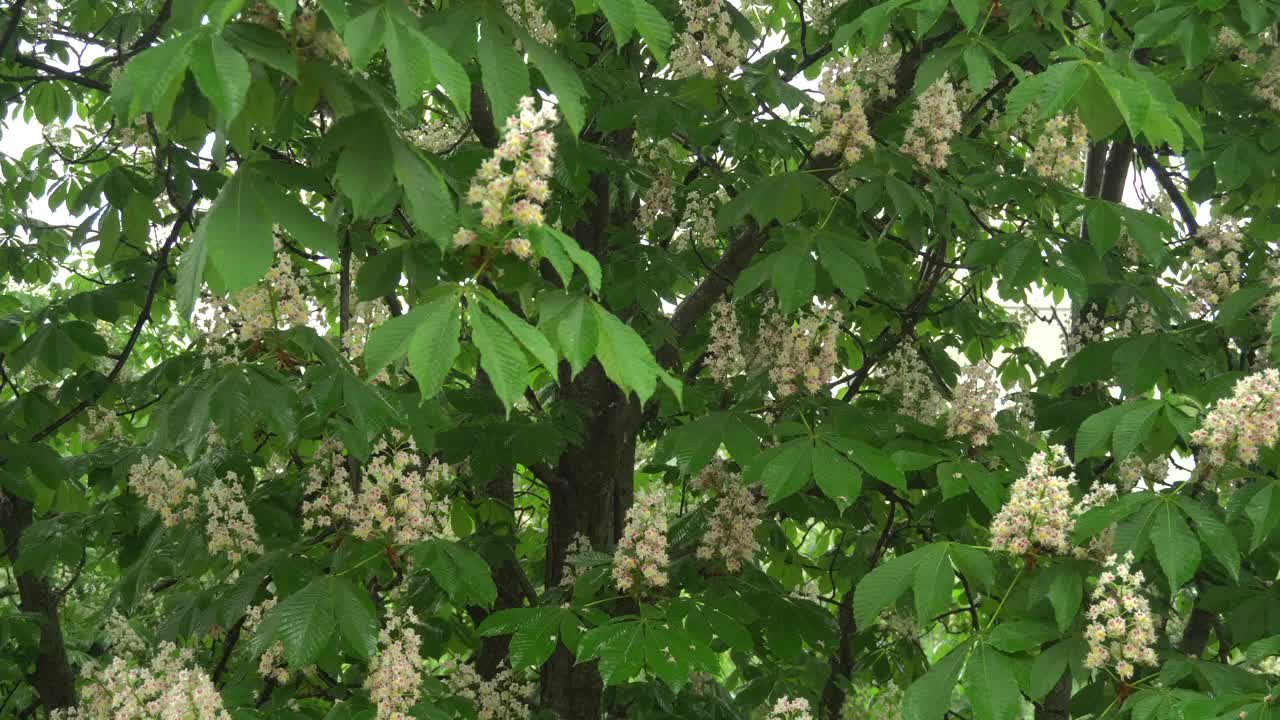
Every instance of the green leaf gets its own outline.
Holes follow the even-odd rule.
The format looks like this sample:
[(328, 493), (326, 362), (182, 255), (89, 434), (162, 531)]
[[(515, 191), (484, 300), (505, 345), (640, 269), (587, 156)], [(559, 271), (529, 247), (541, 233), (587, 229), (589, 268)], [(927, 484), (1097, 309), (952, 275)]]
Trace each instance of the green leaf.
[(470, 80), (463, 66), (444, 49), (429, 37), (414, 30), (412, 32), (418, 36), (426, 51), (432, 75), (437, 83), (441, 86), (460, 114), (467, 114), (470, 107), (470, 95), (471, 87)]
[(396, 291), (402, 275), (404, 252), (399, 248), (392, 249), (369, 258), (360, 268), (356, 278), (357, 300), (368, 301), (385, 296)]
[(210, 258), (225, 283), (228, 292), (234, 293), (255, 283), (265, 275), (272, 263), (274, 252), (272, 232), (272, 219), (262, 202), (261, 182), (242, 169), (225, 184), (197, 229)]
[(388, 158), (393, 156), (395, 144), (390, 141), (384, 119), (375, 113), (366, 113), (348, 121), (353, 125), (363, 126), (358, 130), (352, 128), (347, 143), (339, 157), (336, 169), (336, 183), (345, 195), (351, 199), (352, 210), (358, 218), (368, 218), (374, 215), (380, 203), (393, 190), (395, 179), (392, 162), (371, 162), (369, 158)]
[(1125, 405), (1111, 407), (1092, 415), (1082, 422), (1077, 432), (1074, 447), (1074, 461), (1079, 462), (1085, 458), (1104, 455), (1116, 426), (1127, 410)]
[(854, 616), (857, 627), (861, 632), (869, 629), (876, 620), (882, 610), (897, 601), (911, 585), (915, 576), (915, 571), (923, 556), (922, 548), (905, 555), (890, 559), (874, 569), (862, 578), (857, 584), (854, 595)]
[(514, 633), (510, 641), (508, 660), (512, 668), (540, 667), (551, 655), (554, 651), (559, 639), (559, 628), (564, 612), (557, 608), (538, 608), (539, 612), (531, 621), (524, 624)]
[(646, 0), (631, 0), (635, 19), (635, 24), (641, 36), (660, 65), (665, 65), (668, 60), (668, 53), (673, 41), (673, 32), (670, 24), (657, 8)]
[(593, 255), (585, 250), (571, 237), (551, 226), (544, 226), (544, 231), (557, 241), (564, 252), (583, 273), (592, 291), (599, 292), (602, 278), (602, 271), (599, 263)]
[(386, 33), (386, 12), (380, 7), (376, 7), (350, 20), (346, 25), (343, 41), (354, 69), (359, 70), (365, 67), (373, 56), (383, 44)]
[(351, 649), (359, 658), (370, 659), (376, 654), (379, 627), (372, 603), (367, 593), (357, 588), (348, 580), (337, 577), (331, 577), (330, 582), (338, 630), (347, 647)]
[(206, 233), (198, 232), (194, 235), (192, 242), (178, 267), (175, 294), (176, 307), (180, 318), (185, 322), (189, 320), (203, 283), (203, 275), (208, 256)]
[(1128, 127), (1131, 137), (1137, 138), (1140, 131), (1146, 124), (1146, 117), (1152, 103), (1149, 92), (1143, 83), (1123, 76), (1110, 67), (1095, 64), (1090, 66), (1107, 91)]
[(373, 328), (364, 347), (363, 358), (366, 371), (372, 376), (390, 364), (398, 361), (405, 356), (412, 336), (422, 321), (422, 316), (427, 311), (425, 307), (420, 305), (401, 316), (389, 318)]
[[(972, 31), (977, 24), (980, 10), (979, 0), (951, 0), (952, 5), (967, 29)], [(972, 87), (985, 87), (987, 83), (975, 83)]]
[(905, 476), (889, 456), (869, 445), (856, 441), (850, 441), (846, 443), (851, 448), (853, 461), (878, 480), (887, 484), (894, 488), (905, 492), (907, 488)]
[(1021, 716), (1021, 697), (1011, 659), (988, 644), (980, 644), (969, 657), (965, 673), (966, 692), (976, 717), (992, 720), (1012, 720)]
[(556, 53), (541, 45), (524, 33), (521, 40), (532, 62), (538, 67), (556, 98), (561, 112), (575, 135), (581, 132), (585, 121), (585, 110), (582, 101), (587, 92), (576, 70)]
[(812, 462), (813, 475), (817, 485), (827, 497), (833, 500), (841, 511), (850, 506), (859, 496), (862, 483), (862, 474), (858, 467), (848, 460), (844, 455), (819, 441), (814, 449)]
[(1174, 495), (1174, 500), (1191, 521), (1197, 534), (1205, 547), (1209, 549), (1214, 557), (1228, 572), (1233, 579), (1237, 579), (1239, 574), (1241, 559), (1240, 551), (1234, 535), (1217, 515), (1218, 508), (1211, 509), (1199, 501), (1183, 494)]
[(1059, 632), (1055, 626), (1051, 624), (1033, 620), (1017, 620), (998, 625), (989, 632), (987, 641), (993, 647), (1007, 653), (1017, 653), (1036, 648), (1045, 642), (1059, 637)]
[(480, 352), (481, 366), (488, 375), (495, 392), (509, 415), (511, 409), (522, 396), (527, 383), (529, 366), (524, 353), (514, 336), (498, 322), (477, 308), (468, 308), (467, 317), (472, 330), (472, 338)]
[(994, 587), (995, 579), (995, 573), (993, 564), (987, 552), (981, 549), (958, 543), (952, 543), (949, 550), (951, 558), (955, 566), (971, 584), (980, 590), (989, 591)]
[(557, 354), (551, 344), (540, 331), (512, 312), (500, 301), (486, 293), (480, 293), (479, 298), (486, 311), (493, 315), (546, 370), (552, 378), (556, 377), (558, 362)]
[(458, 224), (454, 203), (442, 177), (436, 168), (405, 143), (395, 142), (393, 146), (393, 158), (394, 176), (401, 186), (407, 211), (416, 228), (430, 237), (443, 252), (451, 247), (452, 235)]
[(604, 13), (613, 31), (617, 45), (621, 47), (628, 41), (635, 28), (635, 18), (632, 0), (597, 0), (598, 5)]
[(283, 643), (286, 659), (291, 666), (300, 667), (312, 664), (319, 656), (321, 650), (327, 645), (335, 630), (335, 597), (331, 583), (325, 576), (311, 581), (305, 588), (292, 594), (269, 612), (275, 616), (276, 637)]
[(221, 123), (228, 124), (237, 117), (244, 106), (251, 79), (249, 64), (240, 53), (219, 36), (214, 35), (195, 46), (191, 70), (200, 89), (221, 116)]
[(819, 236), (818, 245), (822, 265), (848, 301), (853, 302), (860, 298), (867, 288), (867, 280), (861, 264), (851, 255), (843, 250), (834, 234), (824, 234)]
[[(987, 53), (979, 43), (972, 43), (965, 48), (963, 56), (969, 83), (971, 87), (986, 87), (994, 77), (994, 71)], [(976, 4), (976, 0), (960, 0), (964, 2), (972, 2)]]
[(1089, 241), (1099, 255), (1105, 254), (1119, 239), (1121, 227), (1120, 215), (1112, 205), (1104, 201), (1093, 201), (1088, 204), (1087, 221), (1087, 228)]
[(1164, 500), (1156, 510), (1150, 532), (1151, 541), (1158, 560), (1167, 577), (1171, 592), (1178, 590), (1192, 578), (1200, 564), (1201, 554), (1200, 543), (1188, 528), (1183, 514), (1172, 501)]
[(941, 660), (935, 664), (922, 676), (914, 681), (907, 689), (903, 698), (903, 720), (940, 720), (951, 707), (952, 694), (966, 660), (970, 653), (970, 643), (966, 641), (952, 650)]
[(1270, 331), (1269, 352), (1272, 366), (1280, 366), (1280, 309), (1277, 309), (1270, 321), (1269, 327)]
[(330, 258), (337, 258), (339, 253), (336, 231), (315, 215), (298, 200), (263, 182), (257, 185), (268, 213), (294, 239), (304, 246), (319, 252)]
[(286, 42), (282, 35), (256, 23), (239, 22), (227, 26), (223, 32), (224, 37), (248, 57), (276, 69), (294, 79), (298, 79), (298, 65), (293, 50)]
[(417, 382), (422, 400), (430, 399), (440, 391), (461, 349), (459, 338), (461, 330), (461, 308), (456, 294), (452, 293), (422, 306), (422, 314), (417, 327), (408, 343), (408, 369)]
[(496, 24), (485, 22), (482, 26), (482, 33), (478, 49), (484, 89), (489, 99), (495, 126), (502, 127), (505, 119), (516, 113), (518, 102), (521, 98), (530, 94), (529, 75), (528, 68), (523, 59), (513, 48), (512, 41)]
[(626, 393), (636, 392), (641, 402), (646, 402), (656, 389), (657, 379), (660, 370), (647, 345), (636, 331), (599, 305), (592, 303), (598, 330), (598, 340), (596, 355), (608, 377)]
[(1032, 700), (1039, 701), (1045, 697), (1053, 688), (1066, 671), (1072, 654), (1074, 643), (1069, 640), (1057, 643), (1040, 653), (1032, 663), (1028, 693)]
[(762, 483), (771, 503), (776, 503), (804, 488), (809, 480), (813, 459), (813, 445), (808, 437), (793, 439), (781, 446), (778, 451), (769, 458), (761, 473)]
[(196, 35), (182, 34), (151, 47), (134, 57), (125, 68), (124, 74), (128, 79), (127, 89), (133, 93), (129, 99), (127, 121), (144, 113), (154, 113), (156, 125), (161, 128), (167, 127), (174, 102), (183, 82), (192, 54), (192, 45)]
[(557, 317), (555, 325), (555, 334), (561, 353), (569, 361), (571, 369), (571, 377), (576, 377), (585, 367), (595, 353), (598, 345), (599, 329), (595, 314), (588, 300), (582, 297), (575, 297)]
[(921, 556), (916, 568), (912, 587), (918, 622), (923, 626), (930, 622), (932, 618), (945, 610), (950, 603), (955, 581), (955, 577), (948, 553), (949, 543), (935, 543), (921, 548)]
[(413, 551), (416, 559), (429, 571), (433, 578), (448, 594), (456, 604), (492, 607), (497, 595), (489, 567), (480, 555), (456, 543), (443, 540), (431, 540), (418, 544)]
[(1158, 413), (1165, 404), (1163, 400), (1141, 400), (1120, 406), (1125, 409), (1117, 421), (1113, 436), (1113, 453), (1117, 460), (1125, 458), (1145, 440), (1150, 433)]
[(1074, 566), (1063, 564), (1054, 568), (1048, 591), (1048, 598), (1053, 609), (1059, 630), (1065, 632), (1075, 620), (1079, 609), (1083, 601), (1083, 579), (1079, 570)]
[[(433, 85), (426, 37), (414, 29), (397, 22), (385, 36), (386, 47), (391, 73), (395, 86), (397, 100), (401, 107), (406, 108), (416, 105)], [(356, 26), (358, 19), (349, 25), (349, 29)]]

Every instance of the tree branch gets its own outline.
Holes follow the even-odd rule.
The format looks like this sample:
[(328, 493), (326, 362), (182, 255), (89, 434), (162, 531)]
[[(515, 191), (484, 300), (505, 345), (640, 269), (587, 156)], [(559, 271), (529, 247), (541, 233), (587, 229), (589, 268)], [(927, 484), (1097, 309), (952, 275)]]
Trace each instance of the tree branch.
[(1178, 211), (1190, 235), (1198, 234), (1199, 226), (1194, 213), (1187, 203), (1185, 198), (1174, 182), (1167, 169), (1161, 164), (1150, 147), (1140, 144), (1137, 149), (1139, 156), (1156, 177), (1159, 183), (1171, 200)]
[(31, 438), (30, 442), (39, 442), (51, 435), (61, 427), (99, 400), (113, 382), (117, 379), (131, 355), (142, 330), (151, 317), (150, 313), (162, 278), (168, 267), (169, 254), (180, 235), (182, 227), (190, 217), (200, 196), (196, 193), (175, 219), (171, 230), (156, 257), (156, 266), (152, 274), (142, 308), (125, 345), (105, 380), (98, 388), (56, 420), (38, 432)]
[(3, 36), (0, 40), (0, 57), (3, 57), (15, 35), (21, 20), (22, 14), (27, 0), (16, 0), (11, 8), (10, 19), (9, 23)]

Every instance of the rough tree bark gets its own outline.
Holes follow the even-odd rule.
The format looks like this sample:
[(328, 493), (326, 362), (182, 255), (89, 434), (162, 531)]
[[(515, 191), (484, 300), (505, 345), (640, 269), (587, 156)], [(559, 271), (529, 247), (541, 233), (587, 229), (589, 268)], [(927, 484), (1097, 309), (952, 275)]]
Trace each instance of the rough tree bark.
[[(30, 679), (46, 712), (76, 705), (75, 677), (68, 659), (59, 620), (59, 599), (44, 578), (25, 571), (16, 576), (21, 610), (38, 619), (40, 623), (39, 650), (33, 674)], [(4, 491), (0, 496), (0, 540), (12, 565), (17, 568), (20, 556), (20, 538), (33, 522), (33, 509), (31, 503)]]

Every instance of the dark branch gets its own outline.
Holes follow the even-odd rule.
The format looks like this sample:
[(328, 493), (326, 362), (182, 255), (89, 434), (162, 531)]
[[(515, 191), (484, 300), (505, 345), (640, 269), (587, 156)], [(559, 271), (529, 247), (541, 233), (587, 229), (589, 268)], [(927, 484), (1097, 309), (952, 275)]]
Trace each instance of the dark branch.
[(125, 345), (105, 380), (98, 388), (56, 420), (33, 436), (30, 442), (38, 442), (46, 438), (98, 401), (112, 383), (117, 379), (131, 355), (142, 330), (151, 317), (151, 310), (162, 278), (167, 270), (169, 254), (180, 235), (182, 227), (190, 217), (199, 198), (194, 194), (188, 204), (175, 219), (171, 230), (156, 257), (156, 266), (153, 272), (141, 310)]

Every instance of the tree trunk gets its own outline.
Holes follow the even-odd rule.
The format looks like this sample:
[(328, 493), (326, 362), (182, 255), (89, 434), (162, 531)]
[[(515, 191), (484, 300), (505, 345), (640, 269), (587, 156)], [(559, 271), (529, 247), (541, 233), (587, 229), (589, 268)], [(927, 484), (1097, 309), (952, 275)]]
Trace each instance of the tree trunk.
[[(71, 707), (76, 704), (75, 678), (67, 656), (59, 620), (58, 599), (44, 578), (25, 571), (17, 576), (17, 581), (21, 610), (40, 621), (39, 650), (31, 680), (47, 713), (55, 709)], [(21, 534), (33, 523), (33, 508), (28, 501), (5, 492), (0, 495), (0, 531), (9, 561), (16, 567), (19, 560)]]
[(1069, 720), (1069, 702), (1071, 697), (1072, 683), (1072, 676), (1068, 670), (1059, 679), (1053, 688), (1041, 703), (1035, 705), (1035, 720)]
[[(636, 437), (641, 418), (639, 402), (624, 396), (606, 377), (601, 366), (593, 360), (574, 381), (563, 384), (563, 401), (582, 410), (585, 423), (581, 443), (566, 450), (559, 460), (557, 470), (560, 482), (551, 484), (545, 583), (552, 588), (563, 578), (567, 548), (579, 532), (590, 540), (594, 549), (611, 550), (620, 535), (626, 511), (631, 505)], [(595, 663), (576, 663), (573, 654), (561, 643), (542, 670), (541, 685), (542, 702), (565, 720), (595, 720), (601, 716), (602, 683)]]

